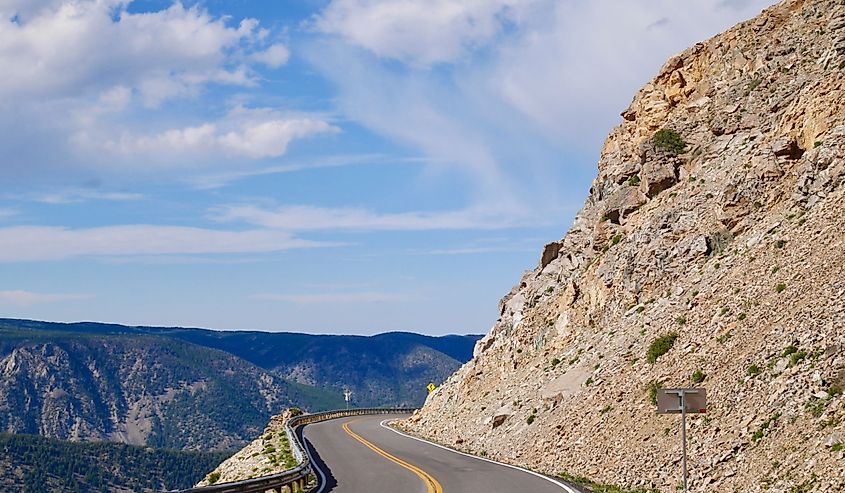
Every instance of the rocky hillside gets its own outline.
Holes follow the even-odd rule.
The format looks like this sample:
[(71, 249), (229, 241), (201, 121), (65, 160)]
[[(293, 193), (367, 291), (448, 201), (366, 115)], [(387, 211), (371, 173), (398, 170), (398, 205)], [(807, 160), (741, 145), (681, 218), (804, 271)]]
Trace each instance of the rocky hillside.
[(654, 79), (641, 89), (605, 142), (589, 197), (564, 239), (547, 245), (536, 270), (526, 273), (499, 305), (500, 319), (476, 347), (474, 358), (453, 375), (407, 425), (421, 434), (457, 447), (548, 472), (585, 476), (598, 482), (670, 492), (676, 490), (680, 475), (679, 418), (656, 414), (652, 399), (657, 386), (704, 386), (709, 392), (708, 414), (691, 419), (689, 432), (691, 491), (748, 492), (845, 492), (845, 398), (845, 220), (845, 26), (845, 3), (838, 0), (786, 0), (751, 20), (671, 58)]
[(244, 480), (280, 473), (297, 466), (297, 462), (292, 453), (285, 426), (288, 420), (301, 412), (297, 409), (289, 409), (283, 413), (272, 417), (261, 435), (239, 451), (221, 463), (196, 484), (197, 487)]

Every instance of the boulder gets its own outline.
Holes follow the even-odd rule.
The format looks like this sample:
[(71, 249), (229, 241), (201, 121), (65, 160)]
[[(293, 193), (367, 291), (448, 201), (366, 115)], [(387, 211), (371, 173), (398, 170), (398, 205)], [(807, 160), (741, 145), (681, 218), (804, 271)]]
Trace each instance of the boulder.
[(673, 186), (678, 181), (676, 159), (663, 156), (662, 158), (648, 160), (643, 164), (641, 174), (641, 190), (648, 198), (652, 198), (661, 192)]
[(604, 218), (615, 224), (619, 224), (622, 218), (637, 210), (640, 206), (646, 202), (646, 197), (635, 187), (626, 185), (611, 194), (608, 198), (605, 204)]
[(554, 260), (558, 257), (560, 251), (562, 246), (562, 242), (552, 242), (545, 245), (540, 261), (540, 269), (544, 268)]
[(506, 405), (501, 407), (493, 413), (492, 422), (492, 428), (494, 429), (502, 425), (506, 420), (509, 417), (513, 414), (513, 410), (510, 406)]

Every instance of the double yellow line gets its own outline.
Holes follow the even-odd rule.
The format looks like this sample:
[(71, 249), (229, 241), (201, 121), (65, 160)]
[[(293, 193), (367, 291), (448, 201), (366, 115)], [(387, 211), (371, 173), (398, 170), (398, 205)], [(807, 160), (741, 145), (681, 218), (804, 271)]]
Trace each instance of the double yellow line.
[(350, 422), (342, 425), (343, 430), (349, 435), (376, 453), (410, 471), (417, 475), (424, 483), (427, 489), (427, 493), (443, 493), (442, 487), (436, 479), (428, 473), (421, 469), (397, 457), (392, 455), (373, 444), (354, 432), (349, 427)]

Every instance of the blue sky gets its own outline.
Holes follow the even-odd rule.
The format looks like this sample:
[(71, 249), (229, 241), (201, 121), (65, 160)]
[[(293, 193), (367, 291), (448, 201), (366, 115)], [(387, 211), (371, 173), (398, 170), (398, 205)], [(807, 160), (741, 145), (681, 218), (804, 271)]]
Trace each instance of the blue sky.
[(670, 55), (760, 12), (770, 1), (568, 0), (213, 0), (177, 3), (161, 0), (0, 0), (0, 153), (0, 316), (66, 321), (93, 320), (119, 323), (364, 334), (403, 329), (433, 334), (486, 332), (495, 320), (498, 300), (536, 263), (543, 244), (562, 237), (587, 195), (602, 141), (632, 97)]

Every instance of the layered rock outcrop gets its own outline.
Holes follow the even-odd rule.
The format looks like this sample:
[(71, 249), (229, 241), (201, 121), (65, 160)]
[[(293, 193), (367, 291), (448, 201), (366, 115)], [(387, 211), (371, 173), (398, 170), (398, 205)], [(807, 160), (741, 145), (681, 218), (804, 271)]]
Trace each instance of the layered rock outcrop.
[[(472, 452), (556, 474), (564, 471), (608, 483), (673, 491), (679, 482), (679, 419), (656, 414), (651, 399), (655, 386), (704, 386), (709, 392), (709, 412), (689, 422), (691, 490), (729, 492), (845, 491), (845, 399), (845, 220), (845, 2), (834, 0), (786, 0), (728, 31), (673, 57), (637, 95), (605, 142), (590, 195), (567, 235), (544, 250), (539, 268), (525, 274), (499, 305), (500, 319), (477, 345), (474, 358), (449, 379), (405, 425), (421, 435)], [(678, 335), (662, 348), (653, 343), (665, 335)]]

